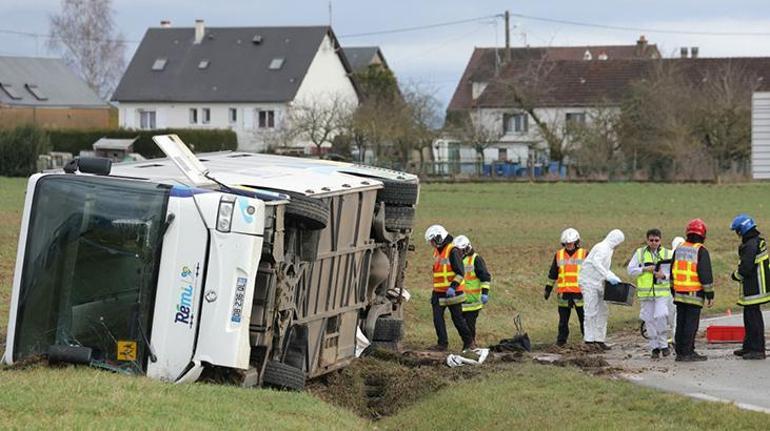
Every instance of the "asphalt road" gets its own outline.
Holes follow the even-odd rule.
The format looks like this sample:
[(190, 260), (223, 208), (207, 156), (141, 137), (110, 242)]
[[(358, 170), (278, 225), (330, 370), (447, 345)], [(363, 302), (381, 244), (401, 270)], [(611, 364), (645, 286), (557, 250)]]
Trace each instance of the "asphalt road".
[[(612, 340), (615, 344), (613, 349), (605, 357), (611, 364), (628, 370), (621, 375), (632, 382), (666, 391), (675, 392), (699, 399), (732, 403), (741, 408), (770, 413), (770, 359), (749, 361), (736, 357), (732, 353), (741, 344), (706, 344), (704, 332), (709, 325), (742, 325), (742, 314), (701, 320), (700, 331), (696, 344), (696, 351), (709, 357), (708, 361), (688, 363), (674, 362), (674, 356), (653, 360), (649, 358), (649, 351), (641, 336)], [(770, 328), (770, 310), (763, 313), (767, 337)]]

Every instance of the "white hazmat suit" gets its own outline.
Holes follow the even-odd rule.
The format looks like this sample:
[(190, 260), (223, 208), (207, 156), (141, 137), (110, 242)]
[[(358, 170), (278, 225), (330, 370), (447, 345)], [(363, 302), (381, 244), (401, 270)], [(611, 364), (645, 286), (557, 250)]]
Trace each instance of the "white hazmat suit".
[(605, 342), (606, 336), (608, 313), (608, 307), (603, 298), (605, 281), (619, 282), (620, 278), (610, 270), (612, 257), (614, 249), (624, 241), (624, 233), (618, 229), (611, 230), (606, 238), (594, 246), (587, 256), (579, 273), (579, 284), (583, 293), (585, 318), (584, 325), (584, 342)]

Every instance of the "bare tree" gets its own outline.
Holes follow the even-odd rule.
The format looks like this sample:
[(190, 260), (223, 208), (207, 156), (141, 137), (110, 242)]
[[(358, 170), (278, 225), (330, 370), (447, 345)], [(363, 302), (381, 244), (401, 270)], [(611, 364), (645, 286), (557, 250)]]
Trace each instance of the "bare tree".
[(61, 51), (64, 61), (100, 96), (105, 99), (109, 98), (125, 68), (125, 45), (122, 34), (117, 30), (113, 17), (112, 0), (62, 0), (60, 13), (50, 16), (50, 33), (47, 45), (50, 50)]
[(438, 138), (441, 118), (439, 112), (439, 103), (435, 96), (430, 92), (418, 86), (414, 85), (405, 91), (404, 97), (408, 111), (407, 110), (410, 125), (409, 130), (410, 137), (413, 142), (413, 149), (417, 151), (419, 155), (420, 166), (424, 165), (425, 150), (431, 148), (433, 142)]
[(573, 123), (566, 126), (566, 139), (575, 144), (575, 158), (581, 175), (596, 175), (603, 177), (611, 178), (620, 171), (622, 166), (621, 149), (618, 133), (618, 128), (620, 113), (615, 109), (603, 107), (591, 110), (585, 123)]
[(447, 119), (447, 132), (454, 136), (463, 143), (472, 147), (475, 151), (479, 160), (483, 161), (484, 154), (484, 150), (494, 144), (498, 143), (503, 133), (495, 125), (485, 121), (481, 112), (473, 113), (468, 111), (454, 112)]
[(290, 108), (288, 130), (295, 139), (303, 139), (313, 144), (316, 148), (317, 155), (321, 155), (322, 147), (325, 143), (331, 145), (336, 136), (346, 131), (346, 126), (349, 122), (349, 118), (353, 111), (353, 107), (337, 95), (327, 97), (317, 97), (310, 100), (302, 101)]

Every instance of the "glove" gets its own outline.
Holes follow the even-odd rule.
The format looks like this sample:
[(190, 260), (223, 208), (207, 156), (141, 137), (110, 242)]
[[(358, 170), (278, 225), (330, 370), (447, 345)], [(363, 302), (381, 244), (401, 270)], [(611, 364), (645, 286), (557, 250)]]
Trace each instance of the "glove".
[(488, 301), (488, 295), (486, 294), (482, 294), (481, 296), (481, 300), (482, 304), (486, 305)]
[(548, 285), (545, 286), (544, 295), (544, 299), (547, 300), (548, 300), (552, 292), (553, 287)]
[(446, 297), (454, 297), (455, 295), (455, 289), (451, 287), (449, 287), (446, 292)]
[(607, 281), (612, 285), (615, 285), (621, 282), (620, 278), (613, 274), (611, 274), (607, 277)]

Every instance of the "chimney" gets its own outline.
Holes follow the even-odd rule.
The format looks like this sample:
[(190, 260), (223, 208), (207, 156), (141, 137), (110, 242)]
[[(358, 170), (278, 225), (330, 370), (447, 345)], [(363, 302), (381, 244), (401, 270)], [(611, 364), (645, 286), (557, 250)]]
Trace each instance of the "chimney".
[(202, 41), (204, 36), (205, 31), (204, 20), (198, 18), (195, 22), (195, 34), (194, 43), (199, 45)]
[(640, 35), (640, 36), (636, 43), (635, 51), (635, 55), (638, 57), (644, 57), (646, 53), (647, 45), (648, 42), (644, 35)]
[(680, 58), (688, 58), (688, 48), (686, 47), (680, 47)]
[(698, 58), (699, 50), (699, 48), (697, 47), (691, 47), (690, 50), (690, 54), (691, 58)]
[(163, 28), (170, 28), (171, 26), (171, 21), (169, 20), (164, 20), (160, 21), (160, 27)]

